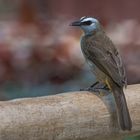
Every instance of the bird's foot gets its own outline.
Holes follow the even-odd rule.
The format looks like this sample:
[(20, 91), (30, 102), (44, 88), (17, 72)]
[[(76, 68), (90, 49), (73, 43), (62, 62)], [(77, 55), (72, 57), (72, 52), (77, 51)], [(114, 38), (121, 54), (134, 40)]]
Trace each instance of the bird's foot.
[(94, 88), (90, 87), (86, 88), (81, 88), (80, 91), (94, 91)]
[(102, 84), (100, 83), (96, 83), (96, 85), (95, 83), (93, 87), (93, 85), (87, 88), (83, 88), (79, 90), (82, 91), (88, 91), (97, 93), (99, 96), (104, 96), (106, 92), (110, 91), (110, 90), (107, 85)]
[(105, 89), (95, 88), (90, 87), (86, 88), (80, 89), (80, 91), (86, 91), (93, 92), (97, 95), (99, 96), (103, 96), (104, 94), (103, 90)]
[(93, 91), (94, 87), (96, 87), (99, 83), (100, 82), (95, 82), (95, 83), (90, 86), (91, 87), (85, 88), (80, 89), (80, 91)]
[(97, 89), (108, 90), (109, 90), (108, 86), (102, 83), (97, 82), (93, 84), (89, 87), (87, 88), (83, 88), (79, 90), (81, 91), (96, 91)]

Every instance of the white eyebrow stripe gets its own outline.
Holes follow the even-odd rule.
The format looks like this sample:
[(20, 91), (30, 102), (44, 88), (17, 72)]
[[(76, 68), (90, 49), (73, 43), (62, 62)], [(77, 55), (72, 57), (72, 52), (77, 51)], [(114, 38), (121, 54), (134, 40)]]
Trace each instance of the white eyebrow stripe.
[(86, 18), (86, 16), (84, 16), (79, 19), (82, 20)]
[(86, 18), (81, 21), (83, 22), (90, 21), (97, 22), (97, 20), (93, 18), (89, 18), (91, 17), (87, 18)]

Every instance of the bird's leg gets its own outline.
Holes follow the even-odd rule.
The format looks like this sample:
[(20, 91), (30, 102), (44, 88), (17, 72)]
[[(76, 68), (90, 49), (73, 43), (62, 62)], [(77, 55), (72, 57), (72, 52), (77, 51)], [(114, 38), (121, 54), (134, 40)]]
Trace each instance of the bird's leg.
[(98, 81), (94, 83), (90, 86), (92, 88), (96, 86), (96, 85), (100, 83)]
[(106, 84), (102, 84), (102, 88), (101, 86), (96, 88), (95, 87), (93, 91), (98, 93), (99, 96), (104, 96), (109, 94), (110, 93), (110, 89)]
[(96, 90), (95, 86), (96, 86), (100, 83), (98, 81), (94, 83), (89, 87), (87, 88), (83, 88), (79, 90), (82, 91), (93, 91), (95, 87)]
[(109, 94), (110, 89), (109, 89), (107, 85), (99, 82), (95, 82), (95, 83), (90, 86), (90, 87), (82, 89), (79, 90), (82, 91), (89, 91), (97, 93), (97, 95), (102, 96)]

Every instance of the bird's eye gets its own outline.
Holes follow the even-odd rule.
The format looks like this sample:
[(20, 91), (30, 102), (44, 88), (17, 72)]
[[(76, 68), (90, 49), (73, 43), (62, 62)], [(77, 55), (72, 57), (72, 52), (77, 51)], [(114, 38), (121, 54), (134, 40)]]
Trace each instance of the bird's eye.
[(91, 25), (93, 23), (90, 21), (86, 21), (81, 23), (83, 24), (81, 25)]

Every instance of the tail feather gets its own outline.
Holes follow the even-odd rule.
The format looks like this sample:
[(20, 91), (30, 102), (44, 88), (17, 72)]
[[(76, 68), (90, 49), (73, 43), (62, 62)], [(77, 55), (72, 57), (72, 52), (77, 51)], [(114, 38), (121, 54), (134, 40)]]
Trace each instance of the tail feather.
[(129, 112), (127, 105), (125, 96), (123, 90), (123, 88), (121, 87), (117, 87), (119, 86), (115, 84), (114, 86), (113, 84), (112, 91), (113, 89), (113, 94), (115, 99), (117, 110), (119, 121), (120, 125), (123, 131), (124, 130), (131, 130), (132, 126), (132, 123)]

